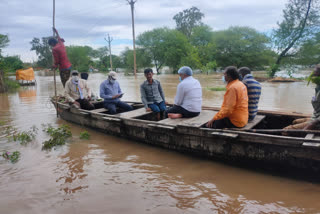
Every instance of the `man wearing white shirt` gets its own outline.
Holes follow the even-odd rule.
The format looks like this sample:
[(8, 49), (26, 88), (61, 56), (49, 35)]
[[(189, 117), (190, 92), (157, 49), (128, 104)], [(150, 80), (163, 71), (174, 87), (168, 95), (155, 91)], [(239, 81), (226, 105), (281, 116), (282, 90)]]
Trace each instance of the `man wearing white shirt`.
[(177, 88), (177, 91), (174, 103), (174, 106), (167, 110), (166, 113), (169, 118), (174, 119), (183, 117), (187, 118), (194, 117), (199, 115), (201, 111), (202, 101), (202, 89), (200, 84), (198, 80), (194, 79), (192, 76), (193, 73), (191, 67), (183, 66), (178, 71), (180, 82)]

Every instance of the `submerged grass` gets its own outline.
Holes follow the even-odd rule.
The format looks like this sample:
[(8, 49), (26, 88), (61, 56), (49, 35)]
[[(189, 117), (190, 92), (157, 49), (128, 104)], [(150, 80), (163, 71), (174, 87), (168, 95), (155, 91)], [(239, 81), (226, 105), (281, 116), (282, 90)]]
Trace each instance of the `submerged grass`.
[(61, 125), (60, 127), (56, 128), (55, 128), (50, 125), (44, 130), (52, 137), (50, 139), (44, 142), (43, 143), (42, 149), (47, 150), (59, 145), (64, 145), (68, 138), (72, 137), (72, 134), (68, 125)]
[(6, 151), (4, 152), (3, 152), (2, 156), (6, 159), (11, 161), (11, 163), (15, 163), (19, 160), (20, 156), (20, 152), (18, 151), (14, 151), (12, 154)]
[(226, 91), (226, 88), (224, 87), (207, 87), (207, 90), (214, 91)]

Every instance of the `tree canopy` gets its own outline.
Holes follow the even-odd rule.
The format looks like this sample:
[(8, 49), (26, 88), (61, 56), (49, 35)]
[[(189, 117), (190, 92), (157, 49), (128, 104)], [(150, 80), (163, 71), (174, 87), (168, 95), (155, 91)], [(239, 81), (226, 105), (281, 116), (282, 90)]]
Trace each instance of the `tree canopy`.
[(202, 22), (201, 21), (204, 16), (204, 15), (198, 8), (193, 6), (192, 8), (186, 9), (181, 12), (180, 12), (173, 17), (176, 23), (176, 29), (183, 33), (185, 35), (189, 38), (190, 38), (193, 28), (195, 28), (197, 26), (201, 26), (202, 24)]

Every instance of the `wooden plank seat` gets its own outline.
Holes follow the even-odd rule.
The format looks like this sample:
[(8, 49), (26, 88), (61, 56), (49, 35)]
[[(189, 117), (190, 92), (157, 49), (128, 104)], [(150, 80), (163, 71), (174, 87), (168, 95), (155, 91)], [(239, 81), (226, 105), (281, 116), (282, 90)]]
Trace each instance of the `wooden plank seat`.
[(211, 119), (217, 112), (217, 111), (206, 110), (202, 110), (199, 116), (191, 118), (180, 118), (174, 119), (168, 118), (157, 122), (160, 124), (167, 125), (171, 125), (175, 126), (180, 125), (192, 127), (200, 127)]
[(240, 130), (244, 130), (251, 129), (253, 128), (261, 122), (265, 117), (265, 115), (256, 115), (254, 119), (253, 120), (248, 122), (248, 123), (245, 127), (241, 128), (237, 128)]
[(151, 114), (154, 112), (147, 112), (145, 108), (141, 108), (137, 109), (130, 111), (117, 114), (113, 115), (116, 116), (118, 116), (124, 118), (136, 118), (142, 116), (149, 115), (147, 114)]
[(90, 110), (91, 113), (99, 113), (106, 112), (109, 110), (105, 108), (100, 108), (98, 109)]

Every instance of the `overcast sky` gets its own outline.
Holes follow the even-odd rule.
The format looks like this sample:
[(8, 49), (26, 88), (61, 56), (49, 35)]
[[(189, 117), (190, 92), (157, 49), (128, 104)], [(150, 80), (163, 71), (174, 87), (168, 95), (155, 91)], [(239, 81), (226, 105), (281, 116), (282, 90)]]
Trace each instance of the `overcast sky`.
[[(158, 27), (165, 27), (175, 28), (175, 23), (172, 17), (179, 12), (194, 6), (198, 7), (205, 15), (203, 22), (212, 27), (213, 30), (219, 30), (226, 29), (231, 26), (250, 26), (262, 32), (267, 32), (276, 27), (276, 23), (281, 20), (283, 10), (287, 0), (157, 0), (137, 0), (135, 7), (135, 16), (136, 36), (145, 31)], [(56, 27), (61, 35), (66, 40), (65, 45), (88, 45), (95, 48), (106, 45), (104, 38), (108, 32), (113, 37), (112, 50), (114, 54), (118, 54), (126, 47), (132, 48), (132, 40), (131, 17), (130, 7), (126, 0), (56, 0)], [(29, 50), (31, 49), (30, 41), (35, 37), (42, 37), (52, 35), (52, 0), (0, 0), (0, 34), (9, 34), (10, 45), (3, 50), (4, 55), (20, 55), (21, 59), (25, 61), (31, 61), (37, 59), (35, 52)]]

